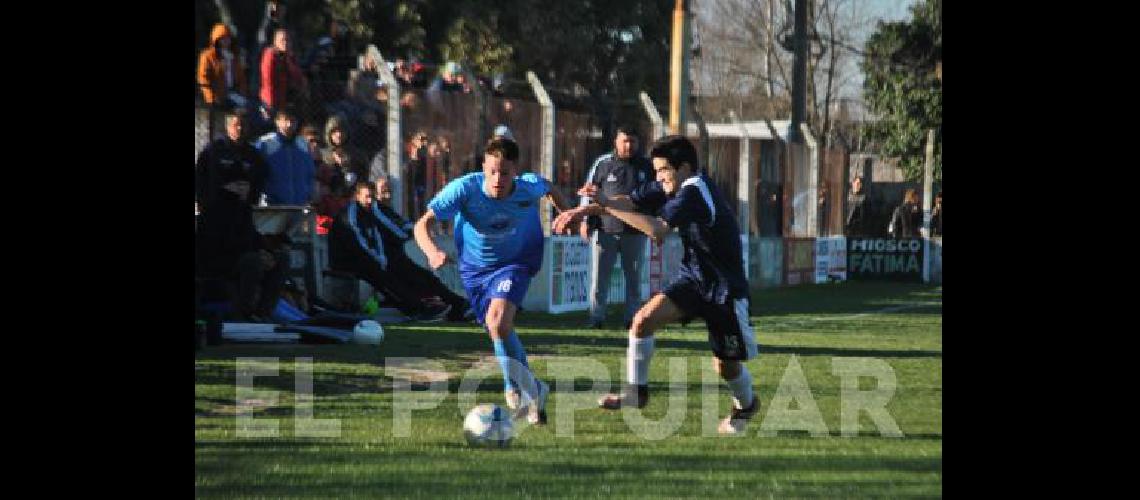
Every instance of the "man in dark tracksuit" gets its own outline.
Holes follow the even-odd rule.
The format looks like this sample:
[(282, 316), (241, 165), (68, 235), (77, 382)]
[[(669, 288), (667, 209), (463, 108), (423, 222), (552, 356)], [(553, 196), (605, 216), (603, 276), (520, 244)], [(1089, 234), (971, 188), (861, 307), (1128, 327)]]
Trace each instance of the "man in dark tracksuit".
[(254, 224), (252, 210), (247, 199), (251, 190), (248, 178), (241, 170), (231, 169), (221, 172), (219, 192), (209, 197), (212, 201), (202, 211), (201, 228), (197, 236), (198, 276), (237, 281), (238, 293), (234, 301), (238, 319), (264, 323), (278, 303), (285, 278), (286, 255), (269, 251)]
[(375, 199), (370, 210), (380, 224), (379, 228), (388, 261), (388, 272), (398, 279), (407, 283), (414, 283), (429, 296), (436, 296), (452, 307), (446, 318), (450, 321), (461, 321), (473, 319), (474, 315), (467, 300), (450, 289), (433, 273), (418, 265), (408, 257), (404, 249), (405, 243), (413, 237), (413, 224), (400, 216), (390, 205), (392, 196), (390, 181), (386, 174), (375, 179)]
[(225, 115), (226, 136), (216, 139), (200, 152), (195, 167), (195, 198), (200, 210), (204, 210), (214, 196), (221, 192), (222, 180), (228, 170), (240, 170), (250, 182), (248, 201), (251, 205), (257, 203), (264, 188), (264, 183), (268, 169), (268, 164), (256, 149), (244, 139), (245, 120), (242, 114), (236, 111), (229, 111)]
[(426, 320), (439, 320), (452, 308), (447, 304), (429, 305), (423, 301), (428, 296), (418, 290), (420, 284), (393, 273), (390, 260), (380, 228), (381, 224), (371, 211), (373, 202), (372, 187), (367, 181), (359, 181), (353, 188), (353, 201), (348, 204), (335, 219), (329, 234), (329, 260), (331, 269), (352, 272), (392, 300), (397, 309), (409, 317)]
[[(590, 299), (590, 328), (601, 328), (604, 322), (610, 285), (610, 278), (617, 256), (621, 256), (626, 290), (624, 322), (627, 329), (640, 305), (640, 276), (645, 254), (646, 235), (610, 215), (603, 215), (597, 218), (582, 221), (579, 231), (584, 239), (589, 239), (589, 230), (594, 229), (592, 249), (593, 255), (591, 274), (593, 278)], [(637, 147), (637, 134), (631, 127), (621, 126), (616, 129), (614, 151), (600, 156), (594, 163), (587, 175), (587, 192), (596, 187), (596, 194), (608, 197), (619, 195), (629, 195), (642, 184), (654, 180), (653, 169), (648, 159), (635, 154)], [(589, 205), (592, 201), (591, 196), (583, 196), (579, 206)]]

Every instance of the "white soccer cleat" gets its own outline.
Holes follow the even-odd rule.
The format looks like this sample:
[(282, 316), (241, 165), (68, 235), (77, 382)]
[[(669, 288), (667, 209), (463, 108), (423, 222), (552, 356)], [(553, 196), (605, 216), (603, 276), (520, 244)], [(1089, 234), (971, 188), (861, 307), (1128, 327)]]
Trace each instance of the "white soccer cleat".
[(545, 409), (546, 400), (549, 393), (549, 386), (544, 382), (535, 378), (538, 395), (532, 400), (527, 412), (527, 419), (530, 424), (535, 425), (545, 425), (547, 421), (547, 417)]

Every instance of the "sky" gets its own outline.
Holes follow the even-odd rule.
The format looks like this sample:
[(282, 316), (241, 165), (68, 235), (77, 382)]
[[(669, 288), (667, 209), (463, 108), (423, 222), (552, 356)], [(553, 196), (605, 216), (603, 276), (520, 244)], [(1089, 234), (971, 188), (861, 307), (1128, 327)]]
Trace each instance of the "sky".
[(869, 9), (885, 20), (901, 20), (907, 18), (909, 14), (908, 7), (915, 2), (912, 0), (860, 0), (865, 2), (869, 5)]

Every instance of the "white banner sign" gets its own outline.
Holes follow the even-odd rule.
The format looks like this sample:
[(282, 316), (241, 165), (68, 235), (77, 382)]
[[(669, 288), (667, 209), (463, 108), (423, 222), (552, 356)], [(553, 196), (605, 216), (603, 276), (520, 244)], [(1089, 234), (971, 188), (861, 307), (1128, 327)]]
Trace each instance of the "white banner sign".
[(826, 283), (832, 280), (845, 281), (847, 266), (846, 238), (841, 236), (816, 238), (816, 248), (815, 283)]
[(549, 243), (552, 247), (550, 267), (551, 271), (549, 302), (549, 313), (559, 313), (569, 311), (584, 310), (589, 307), (588, 295), (589, 291), (590, 251), (589, 244), (577, 236), (566, 236), (556, 235), (549, 238)]

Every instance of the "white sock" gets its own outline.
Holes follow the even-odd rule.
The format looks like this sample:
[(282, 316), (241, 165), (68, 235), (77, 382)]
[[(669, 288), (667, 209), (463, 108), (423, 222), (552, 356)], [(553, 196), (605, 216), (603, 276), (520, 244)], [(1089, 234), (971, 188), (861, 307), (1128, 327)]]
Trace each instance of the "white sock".
[(648, 376), (650, 360), (652, 356), (654, 348), (654, 337), (650, 336), (644, 338), (630, 337), (627, 352), (627, 381), (631, 384), (640, 385), (644, 385), (648, 383)]
[(746, 366), (740, 364), (741, 372), (735, 380), (726, 381), (733, 394), (735, 409), (741, 409), (751, 404), (753, 400), (753, 390), (752, 385), (753, 381), (751, 375)]

